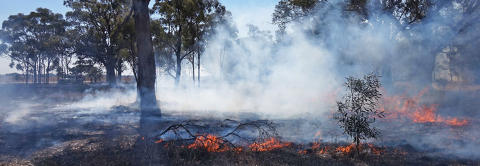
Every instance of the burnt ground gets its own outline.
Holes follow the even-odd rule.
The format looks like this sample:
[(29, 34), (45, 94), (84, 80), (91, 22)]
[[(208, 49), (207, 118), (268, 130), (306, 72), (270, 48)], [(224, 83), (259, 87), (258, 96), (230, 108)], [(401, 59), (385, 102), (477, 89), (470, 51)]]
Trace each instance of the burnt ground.
[[(374, 146), (383, 152), (376, 154), (366, 151), (355, 157), (335, 150), (338, 146), (347, 146), (349, 141), (329, 120), (318, 120), (307, 115), (303, 118), (281, 119), (271, 119), (277, 126), (277, 130), (285, 141), (294, 143), (290, 146), (265, 152), (246, 150), (242, 151), (208, 152), (203, 149), (190, 149), (181, 147), (192, 142), (179, 143), (175, 141), (158, 143), (154, 143), (154, 139), (141, 139), (137, 132), (140, 111), (131, 103), (98, 108), (86, 107), (75, 105), (92, 95), (113, 91), (124, 93), (129, 88), (117, 88), (111, 89), (101, 86), (77, 85), (70, 86), (6, 84), (0, 86), (0, 165), (480, 165), (478, 135), (479, 122), (473, 118), (467, 126), (457, 127), (450, 127), (439, 124), (410, 124), (406, 126), (405, 123), (380, 123), (379, 127), (383, 135), (382, 140), (373, 141)], [(218, 117), (216, 113), (203, 113), (199, 116), (192, 112), (164, 111), (156, 134), (170, 125), (180, 123), (187, 119), (198, 119), (205, 122), (213, 122), (225, 118), (241, 120), (248, 119), (255, 120), (257, 116), (253, 113), (224, 114)], [(322, 153), (312, 149), (317, 131), (322, 133), (322, 147), (333, 149)], [(298, 153), (303, 150), (308, 153)]]

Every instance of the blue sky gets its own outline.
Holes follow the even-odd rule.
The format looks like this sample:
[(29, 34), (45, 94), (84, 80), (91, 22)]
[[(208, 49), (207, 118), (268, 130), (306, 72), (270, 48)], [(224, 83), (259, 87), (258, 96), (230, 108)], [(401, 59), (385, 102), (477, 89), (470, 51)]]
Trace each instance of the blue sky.
[[(275, 6), (279, 0), (219, 0), (232, 14), (239, 30), (239, 36), (242, 37), (246, 36), (248, 30), (245, 24), (252, 24), (258, 26), (262, 30), (270, 30), (274, 35), (274, 31), (278, 28), (274, 25), (270, 24), (273, 11)], [(47, 8), (51, 10), (55, 13), (65, 14), (70, 9), (62, 5), (64, 0), (2, 0), (0, 3), (1, 8), (0, 11), (0, 21), (6, 20), (10, 15), (14, 15), (18, 13), (22, 13), (27, 14), (39, 7)], [(0, 74), (3, 74), (15, 72), (20, 72), (8, 67), (10, 60), (4, 57), (0, 57)], [(151, 1), (153, 4), (154, 0)]]

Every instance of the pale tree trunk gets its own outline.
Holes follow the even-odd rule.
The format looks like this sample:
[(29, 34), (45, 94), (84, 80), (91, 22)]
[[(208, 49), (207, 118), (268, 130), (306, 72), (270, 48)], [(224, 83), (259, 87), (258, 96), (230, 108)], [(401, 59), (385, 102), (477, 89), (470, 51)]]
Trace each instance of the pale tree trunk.
[(28, 78), (29, 72), (28, 67), (29, 66), (25, 65), (26, 67), (25, 80), (26, 82), (24, 83), (28, 84), (29, 76)]

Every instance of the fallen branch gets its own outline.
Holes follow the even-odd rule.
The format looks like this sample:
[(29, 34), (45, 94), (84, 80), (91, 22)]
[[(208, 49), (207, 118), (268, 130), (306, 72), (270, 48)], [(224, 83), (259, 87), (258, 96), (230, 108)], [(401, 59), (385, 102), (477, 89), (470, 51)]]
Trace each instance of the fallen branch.
[[(174, 133), (175, 139), (168, 141), (180, 141), (184, 143), (195, 140), (196, 145), (205, 147), (214, 145), (216, 149), (207, 149), (210, 151), (224, 151), (228, 149), (238, 149), (235, 144), (237, 140), (242, 143), (254, 143), (263, 142), (268, 139), (277, 138), (279, 137), (273, 122), (266, 120), (260, 120), (239, 122), (231, 119), (225, 119), (225, 120), (211, 124), (206, 124), (198, 120), (189, 120), (183, 123), (171, 125), (155, 137), (162, 138), (168, 133)], [(255, 130), (259, 133), (253, 137), (250, 135), (245, 135), (245, 132), (250, 132)], [(162, 142), (165, 140), (161, 139), (157, 142)], [(229, 131), (226, 134), (225, 131)]]

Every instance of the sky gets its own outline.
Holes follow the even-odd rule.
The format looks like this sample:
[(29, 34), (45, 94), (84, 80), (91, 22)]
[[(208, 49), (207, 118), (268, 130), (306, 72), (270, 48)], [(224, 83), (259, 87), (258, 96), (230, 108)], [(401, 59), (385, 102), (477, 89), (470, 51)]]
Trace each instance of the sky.
[[(275, 5), (277, 4), (279, 0), (219, 0), (232, 14), (233, 18), (237, 25), (239, 32), (238, 37), (246, 37), (248, 30), (246, 26), (248, 24), (252, 24), (259, 27), (262, 30), (270, 30), (273, 35), (277, 27), (271, 24), (271, 16), (274, 10)], [(64, 0), (2, 0), (0, 3), (1, 7), (0, 14), (0, 21), (2, 22), (7, 19), (11, 15), (22, 13), (27, 14), (41, 7), (50, 9), (54, 13), (59, 13), (64, 14), (70, 9), (62, 5)], [(10, 59), (4, 56), (0, 56), (0, 74), (4, 74), (16, 72), (21, 73), (15, 69), (11, 69), (8, 65), (10, 63)]]

